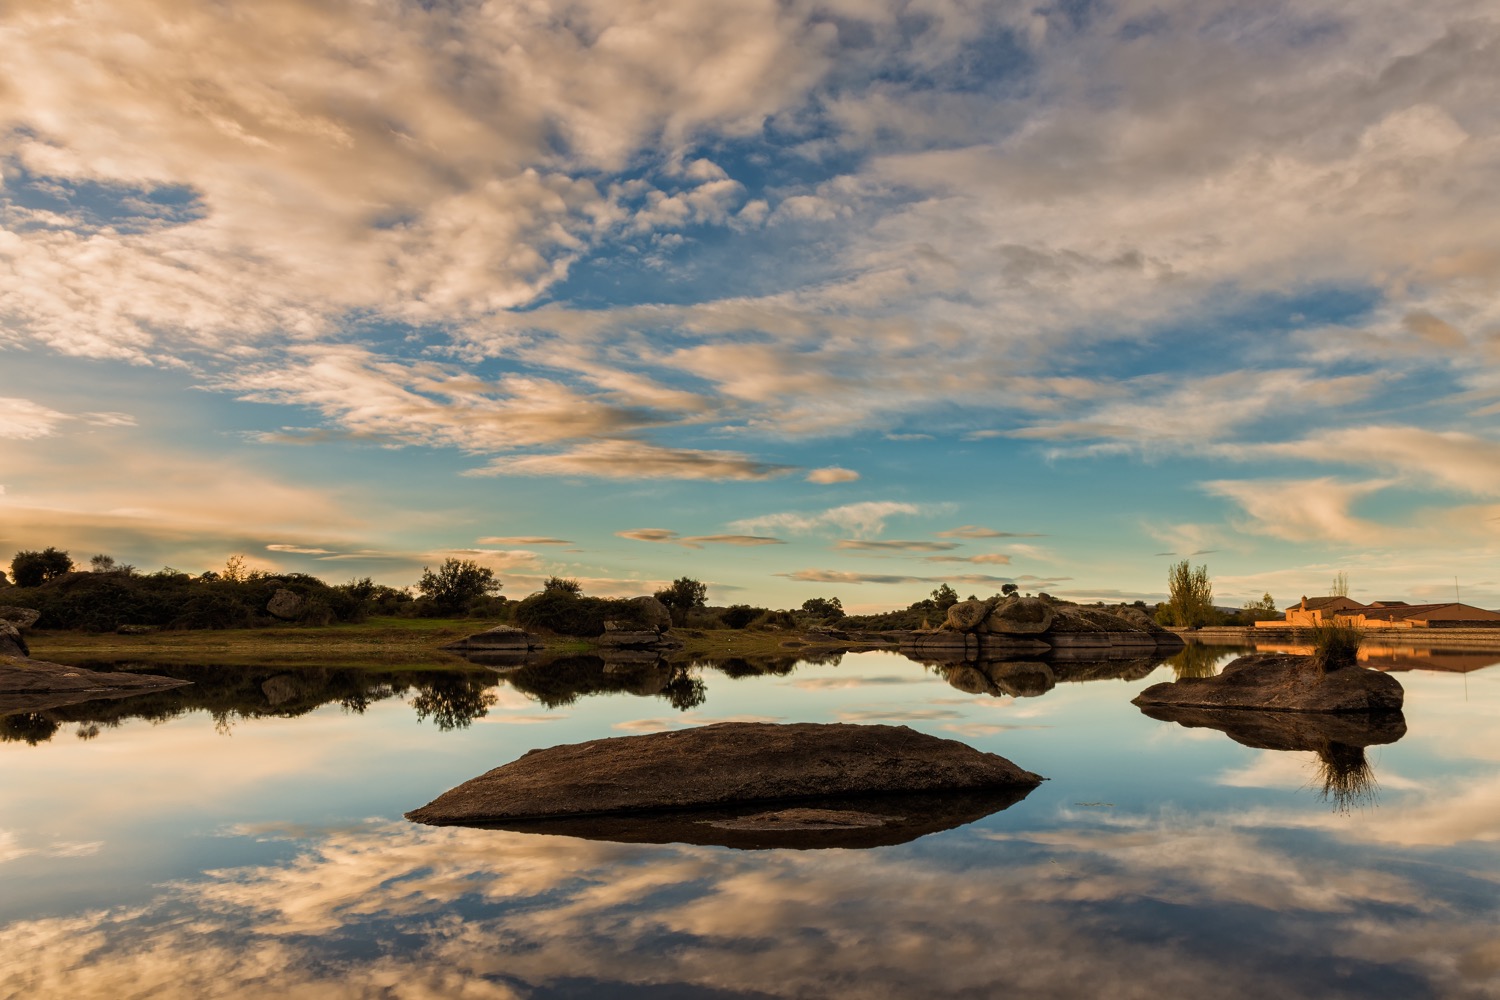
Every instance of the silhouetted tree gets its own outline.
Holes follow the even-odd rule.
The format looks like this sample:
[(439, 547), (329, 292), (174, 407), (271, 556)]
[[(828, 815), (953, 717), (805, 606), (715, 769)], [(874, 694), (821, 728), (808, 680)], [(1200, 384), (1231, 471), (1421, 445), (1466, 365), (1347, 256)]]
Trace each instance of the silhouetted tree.
[(844, 617), (844, 611), (838, 597), (828, 599), (820, 598), (811, 598), (803, 603), (802, 610), (823, 620), (837, 620)]
[(115, 567), (115, 561), (113, 557), (105, 554), (97, 554), (90, 559), (90, 564), (92, 572), (99, 573), (111, 572)]
[(1349, 585), (1348, 574), (1344, 571), (1339, 571), (1334, 578), (1330, 590), (1330, 596), (1338, 596), (1347, 597), (1349, 593)]
[(23, 587), (34, 587), (67, 573), (73, 569), (73, 563), (67, 552), (50, 547), (39, 552), (33, 551), (21, 551), (16, 553), (11, 562), (11, 570), (17, 585)]
[(438, 610), (445, 613), (454, 613), (464, 610), (472, 600), (498, 592), (501, 588), (491, 569), (479, 566), (475, 561), (448, 558), (435, 573), (426, 567), (417, 586), (420, 593)]
[(1019, 587), (1014, 583), (1006, 583), (1002, 585), (1001, 590), (1002, 595), (1009, 597), (1018, 593)]
[(937, 611), (946, 613), (947, 610), (959, 601), (959, 595), (950, 585), (944, 583), (931, 592), (931, 599)]
[(543, 583), (543, 591), (548, 593), (559, 592), (578, 596), (582, 596), (582, 588), (580, 583), (574, 579), (563, 578), (556, 576), (551, 576)]
[(676, 580), (668, 587), (655, 593), (654, 597), (667, 607), (675, 625), (684, 625), (689, 611), (706, 606), (706, 585), (694, 579), (684, 577)]

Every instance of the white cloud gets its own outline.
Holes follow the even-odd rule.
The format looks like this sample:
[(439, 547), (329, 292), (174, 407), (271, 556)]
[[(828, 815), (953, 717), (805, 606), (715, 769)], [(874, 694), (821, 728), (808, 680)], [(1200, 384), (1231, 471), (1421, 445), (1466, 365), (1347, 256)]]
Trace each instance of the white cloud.
[(1381, 526), (1353, 515), (1350, 508), (1356, 501), (1391, 485), (1387, 480), (1347, 483), (1327, 477), (1304, 480), (1222, 480), (1202, 484), (1210, 493), (1233, 500), (1249, 519), (1242, 524), (1246, 530), (1295, 542), (1318, 541), (1345, 544), (1369, 544), (1387, 535)]
[(741, 519), (729, 524), (732, 529), (753, 532), (765, 530), (779, 530), (795, 533), (809, 533), (827, 530), (840, 530), (863, 537), (880, 534), (884, 529), (887, 521), (896, 516), (925, 516), (946, 509), (948, 505), (925, 505), (893, 501), (865, 501), (830, 508), (818, 513), (783, 512)]

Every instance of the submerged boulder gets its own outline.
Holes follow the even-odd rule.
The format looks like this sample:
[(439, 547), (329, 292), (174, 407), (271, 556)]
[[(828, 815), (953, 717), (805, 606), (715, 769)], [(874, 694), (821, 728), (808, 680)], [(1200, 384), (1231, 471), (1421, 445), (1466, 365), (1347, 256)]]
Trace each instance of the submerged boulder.
[(479, 824), (650, 811), (678, 811), (825, 798), (1033, 787), (1043, 779), (999, 756), (902, 727), (884, 725), (724, 723), (686, 730), (602, 739), (539, 750), (453, 788), (406, 818), (431, 825)]
[(1325, 673), (1310, 656), (1270, 653), (1244, 655), (1226, 666), (1218, 676), (1182, 679), (1148, 687), (1132, 701), (1138, 706), (1175, 706), (1214, 709), (1274, 710), (1300, 712), (1399, 712), (1404, 700), (1404, 689), (1392, 676), (1370, 669), (1355, 667)]

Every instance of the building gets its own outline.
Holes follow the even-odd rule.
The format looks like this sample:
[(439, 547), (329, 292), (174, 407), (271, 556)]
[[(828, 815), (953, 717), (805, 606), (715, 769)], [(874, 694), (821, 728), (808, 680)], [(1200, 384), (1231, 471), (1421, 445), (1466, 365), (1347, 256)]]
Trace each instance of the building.
[(1297, 627), (1316, 627), (1328, 623), (1352, 626), (1363, 629), (1465, 628), (1500, 628), (1500, 613), (1456, 602), (1415, 605), (1400, 601), (1377, 601), (1367, 606), (1344, 596), (1312, 598), (1304, 596), (1298, 605), (1286, 609), (1284, 621), (1260, 621), (1257, 626), (1274, 628)]

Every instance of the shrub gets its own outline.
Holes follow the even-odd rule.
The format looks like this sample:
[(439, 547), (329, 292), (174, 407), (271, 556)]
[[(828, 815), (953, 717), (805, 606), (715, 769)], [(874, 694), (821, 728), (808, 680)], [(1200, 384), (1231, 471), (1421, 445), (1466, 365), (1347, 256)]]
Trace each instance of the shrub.
[(617, 620), (644, 627), (648, 624), (641, 608), (630, 601), (581, 596), (565, 590), (553, 589), (536, 593), (515, 604), (512, 614), (513, 622), (529, 630), (543, 630), (562, 635), (592, 637), (602, 634), (606, 620)]
[(1313, 631), (1315, 661), (1324, 674), (1356, 666), (1358, 661), (1358, 652), (1362, 638), (1360, 631), (1353, 626), (1333, 621), (1318, 625)]
[(761, 615), (768, 613), (768, 609), (761, 608), (743, 604), (738, 604), (725, 609), (720, 615), (720, 621), (726, 627), (732, 629), (743, 629)]
[(430, 602), (434, 609), (443, 614), (456, 614), (466, 610), (472, 600), (500, 591), (501, 584), (495, 580), (493, 571), (472, 561), (448, 558), (436, 573), (425, 567), (417, 587), (422, 596)]

